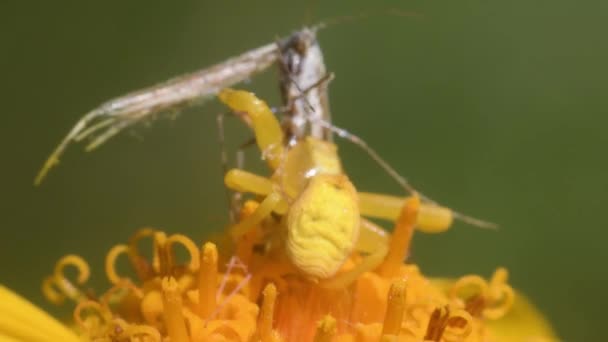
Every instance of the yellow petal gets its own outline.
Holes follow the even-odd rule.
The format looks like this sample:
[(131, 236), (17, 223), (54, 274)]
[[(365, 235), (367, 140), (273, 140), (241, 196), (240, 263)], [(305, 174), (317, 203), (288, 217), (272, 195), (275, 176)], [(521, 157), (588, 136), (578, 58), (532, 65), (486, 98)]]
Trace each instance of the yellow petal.
[(497, 342), (504, 341), (520, 341), (541, 342), (558, 341), (549, 323), (537, 308), (531, 302), (528, 298), (521, 293), (516, 291), (514, 304), (509, 312), (499, 320), (487, 322), (487, 326)]
[(57, 341), (76, 342), (80, 341), (78, 337), (64, 325), (59, 322), (42, 310), (4, 286), (0, 285), (0, 341)]

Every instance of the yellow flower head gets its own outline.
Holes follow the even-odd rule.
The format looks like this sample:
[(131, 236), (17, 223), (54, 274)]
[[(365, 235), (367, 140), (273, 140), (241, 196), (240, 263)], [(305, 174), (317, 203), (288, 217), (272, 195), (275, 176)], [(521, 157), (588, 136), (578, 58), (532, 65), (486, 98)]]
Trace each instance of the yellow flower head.
[[(58, 262), (52, 275), (44, 281), (43, 290), (50, 302), (59, 303), (67, 297), (76, 303), (73, 322), (62, 325), (4, 288), (0, 292), (3, 322), (0, 331), (6, 338), (31, 341), (71, 340), (104, 341), (216, 341), (497, 341), (515, 341), (525, 337), (532, 341), (553, 341), (552, 332), (540, 316), (536, 317), (533, 309), (527, 308), (519, 320), (508, 318), (514, 301), (521, 300), (508, 284), (506, 270), (500, 267), (489, 280), (471, 274), (454, 281), (431, 280), (422, 275), (417, 266), (387, 257), (384, 263), (373, 272), (365, 272), (351, 284), (342, 288), (327, 288), (298, 275), (286, 260), (258, 251), (254, 235), (261, 233), (259, 226), (250, 236), (242, 239), (236, 246), (236, 254), (222, 262), (215, 244), (205, 242), (199, 249), (193, 241), (181, 234), (170, 235), (148, 228), (139, 230), (127, 244), (120, 244), (111, 248), (106, 258), (106, 275), (112, 286), (99, 297), (81, 290), (90, 273), (86, 261), (70, 254)], [(405, 236), (400, 242), (391, 244), (389, 255), (398, 254), (410, 243), (411, 234), (401, 229), (394, 232), (394, 237)], [(134, 277), (117, 274), (116, 264), (123, 256), (129, 261)], [(154, 252), (150, 261), (141, 254), (138, 246), (146, 239), (151, 240)], [(178, 244), (187, 250), (190, 259), (184, 263), (178, 263), (174, 249)], [(363, 259), (355, 252), (339, 272), (347, 272)], [(409, 215), (416, 215), (416, 202), (411, 202), (404, 208), (405, 222), (415, 222)], [(62, 272), (68, 265), (79, 269), (78, 278), (71, 282)], [(243, 216), (250, 215), (256, 204), (245, 205)]]

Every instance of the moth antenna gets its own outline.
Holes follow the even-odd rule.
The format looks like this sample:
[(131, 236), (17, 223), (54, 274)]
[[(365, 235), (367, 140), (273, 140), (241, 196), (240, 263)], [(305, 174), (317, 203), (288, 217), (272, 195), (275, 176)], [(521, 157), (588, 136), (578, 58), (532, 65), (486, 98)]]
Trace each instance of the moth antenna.
[(473, 217), (452, 210), (453, 216), (458, 220), (467, 224), (483, 229), (493, 230), (497, 230), (501, 227), (498, 224)]
[(409, 17), (423, 17), (423, 14), (413, 11), (408, 11), (395, 8), (382, 10), (372, 11), (365, 11), (355, 14), (338, 16), (326, 18), (311, 26), (311, 30), (312, 30), (316, 33), (331, 26), (351, 22), (356, 22), (382, 15), (386, 16)]

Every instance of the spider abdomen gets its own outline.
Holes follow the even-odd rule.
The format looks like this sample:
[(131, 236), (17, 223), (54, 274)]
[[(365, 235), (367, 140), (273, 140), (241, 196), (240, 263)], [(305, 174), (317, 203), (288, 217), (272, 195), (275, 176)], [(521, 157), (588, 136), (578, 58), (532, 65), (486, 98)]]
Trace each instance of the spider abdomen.
[(290, 208), (287, 218), (287, 228), (286, 249), (287, 255), (291, 262), (306, 276), (313, 279), (326, 279), (334, 275), (341, 267), (352, 252), (359, 235), (360, 215), (356, 190), (352, 184), (345, 175), (319, 175), (311, 178), (307, 185)]

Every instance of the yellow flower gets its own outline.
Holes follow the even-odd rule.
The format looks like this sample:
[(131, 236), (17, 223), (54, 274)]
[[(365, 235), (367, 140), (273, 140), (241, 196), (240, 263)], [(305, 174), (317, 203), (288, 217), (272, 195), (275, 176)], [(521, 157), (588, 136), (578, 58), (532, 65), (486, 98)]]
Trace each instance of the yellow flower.
[[(260, 229), (255, 229), (240, 239), (231, 255), (220, 255), (215, 244), (207, 242), (199, 248), (192, 240), (181, 234), (167, 235), (163, 232), (147, 228), (139, 230), (128, 242), (112, 247), (106, 256), (105, 273), (112, 286), (99, 297), (81, 290), (90, 275), (88, 264), (78, 256), (69, 255), (59, 260), (52, 275), (43, 282), (43, 292), (52, 303), (60, 304), (67, 298), (75, 302), (73, 322), (61, 323), (6, 288), (0, 286), (0, 341), (310, 341), (556, 341), (549, 325), (530, 303), (507, 284), (507, 270), (499, 267), (488, 281), (476, 275), (468, 275), (455, 280), (430, 279), (424, 276), (415, 264), (402, 264), (402, 256), (409, 246), (417, 209), (412, 201), (404, 210), (406, 224), (400, 224), (392, 236), (389, 252), (383, 264), (372, 272), (365, 272), (346, 287), (337, 289), (325, 287), (297, 275), (285, 259), (262, 250), (259, 244)], [(118, 274), (116, 264), (124, 256), (133, 270), (133, 276)], [(152, 241), (153, 255), (150, 261), (138, 249), (146, 238)], [(340, 271), (344, 273), (364, 259), (355, 252)], [(189, 254), (188, 262), (179, 262), (174, 249), (180, 244)], [(78, 277), (73, 282), (63, 273), (67, 266), (77, 267)], [(251, 215), (256, 205), (251, 203), (244, 205), (243, 216)]]

